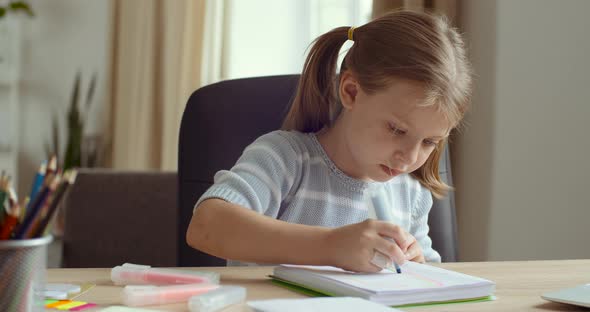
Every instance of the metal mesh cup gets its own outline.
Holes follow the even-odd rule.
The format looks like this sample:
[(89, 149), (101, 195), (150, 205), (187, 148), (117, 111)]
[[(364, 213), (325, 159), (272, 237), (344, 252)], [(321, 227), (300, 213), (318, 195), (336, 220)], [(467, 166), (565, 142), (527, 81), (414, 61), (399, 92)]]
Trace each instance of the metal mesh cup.
[(5, 311), (44, 311), (44, 298), (42, 292), (44, 290), (46, 274), (47, 250), (47, 246), (52, 240), (52, 236), (46, 236), (41, 238), (17, 240), (0, 240), (0, 307)]

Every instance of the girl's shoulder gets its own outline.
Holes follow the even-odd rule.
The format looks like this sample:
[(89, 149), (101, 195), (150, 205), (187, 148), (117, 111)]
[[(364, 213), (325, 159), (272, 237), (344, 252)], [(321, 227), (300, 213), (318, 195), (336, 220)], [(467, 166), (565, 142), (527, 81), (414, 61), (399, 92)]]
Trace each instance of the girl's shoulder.
[(298, 154), (308, 152), (314, 147), (313, 138), (311, 133), (304, 133), (297, 131), (276, 130), (265, 134), (257, 138), (248, 148), (264, 146), (283, 153), (294, 153)]

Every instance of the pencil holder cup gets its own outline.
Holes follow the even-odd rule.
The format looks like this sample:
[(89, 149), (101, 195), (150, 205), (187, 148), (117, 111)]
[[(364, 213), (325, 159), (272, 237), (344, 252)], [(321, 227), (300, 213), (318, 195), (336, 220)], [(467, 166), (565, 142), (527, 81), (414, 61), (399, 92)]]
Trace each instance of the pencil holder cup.
[(45, 287), (47, 255), (47, 246), (52, 240), (52, 236), (47, 236), (39, 238), (16, 240), (0, 240), (0, 305), (3, 311), (16, 311), (21, 312), (44, 311), (44, 300), (43, 291)]

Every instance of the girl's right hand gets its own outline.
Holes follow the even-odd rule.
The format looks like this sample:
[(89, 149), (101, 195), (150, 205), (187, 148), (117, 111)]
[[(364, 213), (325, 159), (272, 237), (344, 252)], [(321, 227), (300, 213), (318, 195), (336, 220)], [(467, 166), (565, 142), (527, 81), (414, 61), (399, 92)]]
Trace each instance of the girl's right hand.
[[(379, 272), (382, 268), (370, 263), (376, 252), (380, 252), (390, 258), (401, 266), (406, 260), (405, 253), (415, 238), (406, 232), (403, 228), (397, 225), (382, 221), (368, 219), (362, 222), (332, 229), (327, 233), (327, 258), (332, 266), (339, 267), (346, 270), (358, 272)], [(387, 239), (391, 237), (394, 241)]]

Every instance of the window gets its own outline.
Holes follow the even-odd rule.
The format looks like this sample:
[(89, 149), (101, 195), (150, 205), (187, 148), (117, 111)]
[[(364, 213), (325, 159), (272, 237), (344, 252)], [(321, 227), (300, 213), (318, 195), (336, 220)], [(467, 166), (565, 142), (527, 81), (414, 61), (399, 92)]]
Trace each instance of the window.
[[(306, 56), (307, 48), (316, 37), (336, 27), (345, 26), (359, 26), (370, 20), (372, 5), (372, 0), (250, 0), (246, 1), (236, 0), (226, 0), (226, 17), (222, 79), (230, 79), (248, 77), (300, 73)], [(342, 47), (346, 49), (352, 43), (348, 42)]]

